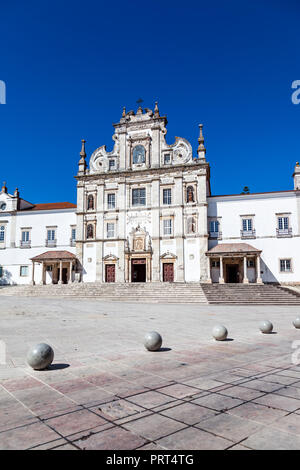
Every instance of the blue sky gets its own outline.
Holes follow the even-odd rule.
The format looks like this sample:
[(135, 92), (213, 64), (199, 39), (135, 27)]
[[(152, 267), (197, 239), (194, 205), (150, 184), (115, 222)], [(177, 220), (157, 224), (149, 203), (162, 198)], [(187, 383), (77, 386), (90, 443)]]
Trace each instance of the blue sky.
[(6, 180), (10, 193), (18, 186), (22, 197), (35, 203), (65, 201), (76, 202), (76, 182), (73, 177), (77, 171), (81, 139), (86, 138), (88, 155), (105, 143), (110, 151), (112, 147), (113, 122), (119, 121), (123, 105), (128, 110), (137, 108), (136, 102), (141, 96), (144, 107), (152, 107), (158, 99), (160, 112), (169, 118), (167, 142), (172, 144), (176, 135), (188, 138), (196, 154), (199, 123), (203, 123), (207, 156), (211, 166), (212, 194), (239, 193), (246, 184), (252, 192), (292, 189), (292, 175), (295, 162), (300, 159), (300, 105), (291, 104), (292, 82), (300, 78), (299, 41), (300, 4), (298, 0), (240, 1), (233, 0), (208, 2), (187, 0), (183, 2), (156, 0), (146, 2), (142, 0), (105, 2), (101, 1), (23, 1), (2, 2), (0, 25), (0, 79), (5, 81), (7, 88), (7, 104), (0, 105), (1, 181)]

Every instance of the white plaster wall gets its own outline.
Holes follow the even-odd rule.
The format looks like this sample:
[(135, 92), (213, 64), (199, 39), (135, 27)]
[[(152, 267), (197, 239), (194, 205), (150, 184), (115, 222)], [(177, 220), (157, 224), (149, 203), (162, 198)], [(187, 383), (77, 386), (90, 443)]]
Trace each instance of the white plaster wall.
[[(0, 281), (0, 283), (19, 284), (30, 284), (32, 277), (32, 265), (31, 258), (48, 251), (65, 250), (75, 254), (76, 248), (70, 246), (71, 230), (71, 226), (76, 224), (76, 219), (75, 210), (59, 210), (55, 211), (43, 211), (17, 212), (15, 217), (16, 221), (14, 235), (16, 247), (10, 247), (11, 237), (11, 223), (12, 217), (7, 214), (0, 214), (0, 225), (2, 220), (8, 220), (6, 231), (5, 249), (0, 249), (0, 264), (3, 268), (5, 272), (5, 276)], [(57, 226), (57, 247), (47, 247), (45, 243), (46, 237), (46, 226)], [(21, 232), (21, 228), (26, 228), (31, 227), (31, 248), (20, 248)], [(41, 266), (36, 263), (35, 270), (35, 280), (38, 284), (42, 279), (42, 275)], [(29, 272), (27, 277), (20, 277), (20, 266), (29, 266)]]
[[(209, 240), (209, 248), (221, 243), (246, 243), (258, 249), (262, 250), (261, 263), (262, 278), (264, 282), (300, 282), (300, 240), (299, 225), (298, 221), (299, 217), (297, 206), (297, 199), (293, 191), (288, 192), (268, 193), (256, 195), (245, 195), (210, 197), (208, 199), (208, 217), (220, 217), (220, 230), (222, 233), (222, 240)], [(290, 226), (292, 227), (293, 237), (276, 238), (277, 218), (277, 213), (290, 213)], [(256, 231), (256, 239), (240, 239), (241, 221), (241, 215), (254, 215), (254, 228)], [(281, 273), (279, 267), (279, 259), (292, 258), (292, 272), (288, 273)]]
[(189, 238), (184, 240), (184, 255), (185, 277), (185, 282), (200, 282), (200, 260), (199, 249), (200, 251), (199, 243), (199, 239), (195, 238)]

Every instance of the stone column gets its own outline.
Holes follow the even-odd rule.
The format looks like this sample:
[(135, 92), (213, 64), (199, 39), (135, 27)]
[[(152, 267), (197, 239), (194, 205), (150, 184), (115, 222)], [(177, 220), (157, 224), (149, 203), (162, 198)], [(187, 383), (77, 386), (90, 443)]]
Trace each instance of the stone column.
[(72, 283), (73, 282), (72, 277), (72, 271), (73, 263), (74, 262), (70, 261), (69, 268), (69, 279), (68, 283)]
[(248, 284), (249, 282), (247, 275), (247, 258), (248, 257), (244, 256), (243, 261), (243, 268), (244, 272), (243, 275), (244, 273), (243, 282), (244, 284)]
[(220, 257), (220, 273), (219, 282), (220, 284), (224, 284), (225, 280), (224, 282), (223, 271), (223, 257)]
[(206, 282), (210, 284), (212, 283), (211, 274), (211, 269), (210, 264), (211, 266), (211, 261), (209, 256), (207, 256), (207, 280)]
[(32, 279), (31, 284), (34, 285), (35, 285), (34, 277), (35, 269), (35, 263), (36, 262), (32, 261)]
[(59, 275), (58, 284), (62, 284), (62, 261), (60, 261), (60, 266)]
[(261, 276), (260, 269), (261, 271), (260, 260), (260, 255), (257, 255), (256, 260), (256, 274), (257, 278), (256, 281), (258, 284), (262, 284), (263, 282)]
[(42, 279), (41, 284), (44, 285), (46, 284), (46, 266), (43, 260), (42, 265)]

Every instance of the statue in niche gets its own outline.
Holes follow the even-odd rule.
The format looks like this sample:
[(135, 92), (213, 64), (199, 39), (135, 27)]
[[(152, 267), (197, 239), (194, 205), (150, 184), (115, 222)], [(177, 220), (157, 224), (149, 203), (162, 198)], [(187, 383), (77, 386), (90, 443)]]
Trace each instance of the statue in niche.
[(87, 239), (89, 239), (93, 238), (94, 234), (94, 228), (92, 224), (88, 224), (90, 225), (87, 225)]
[(93, 195), (89, 195), (88, 198), (88, 205), (87, 209), (89, 210), (93, 210), (94, 208), (94, 199)]
[(192, 186), (188, 186), (187, 189), (187, 200), (188, 204), (190, 202), (194, 202), (194, 188)]

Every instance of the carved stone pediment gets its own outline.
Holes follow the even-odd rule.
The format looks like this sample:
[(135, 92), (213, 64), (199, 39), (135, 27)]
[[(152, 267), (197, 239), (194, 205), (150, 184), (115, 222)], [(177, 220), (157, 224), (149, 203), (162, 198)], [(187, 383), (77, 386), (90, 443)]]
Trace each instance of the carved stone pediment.
[(110, 255), (105, 255), (107, 256), (103, 257), (103, 261), (117, 261), (119, 258), (116, 256), (112, 254), (108, 254)]
[(166, 252), (159, 257), (162, 259), (176, 259), (177, 257), (176, 255), (168, 251)]

